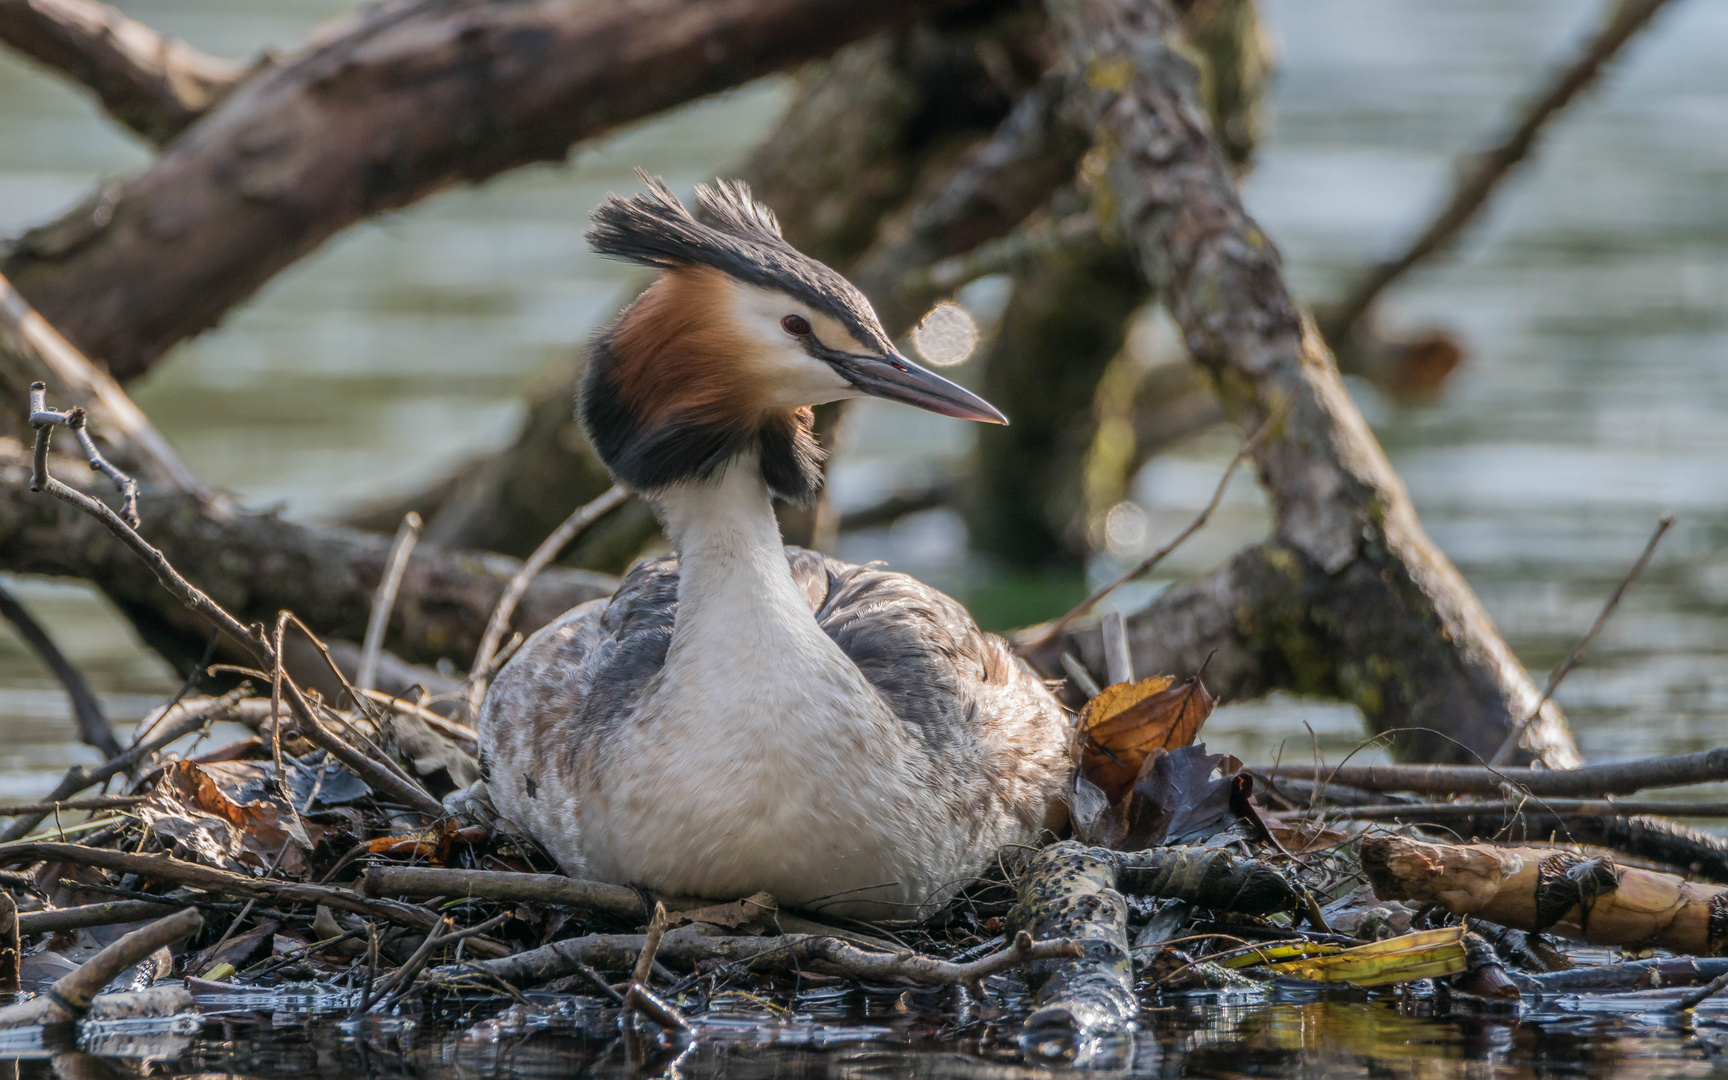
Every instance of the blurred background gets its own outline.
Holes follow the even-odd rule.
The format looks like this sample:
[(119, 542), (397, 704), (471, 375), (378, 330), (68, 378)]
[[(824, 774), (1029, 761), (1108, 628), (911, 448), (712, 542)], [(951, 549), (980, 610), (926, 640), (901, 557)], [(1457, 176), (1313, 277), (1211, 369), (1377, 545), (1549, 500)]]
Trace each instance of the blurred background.
[[(1652, 565), (1558, 695), (1587, 757), (1599, 760), (1720, 745), (1728, 712), (1728, 115), (1728, 4), (1682, 0), (1632, 44), (1598, 87), (1548, 129), (1534, 161), (1509, 181), (1458, 250), (1422, 266), (1381, 302), (1383, 322), (1402, 332), (1444, 327), (1469, 353), (1432, 403), (1400, 406), (1364, 383), (1351, 386), (1438, 545), (1457, 563), (1538, 682), (1588, 626), (1664, 510), (1680, 519)], [(277, 277), (250, 303), (130, 388), (142, 407), (204, 477), (255, 506), (279, 505), (296, 518), (331, 521), (420, 488), (475, 454), (510, 442), (535, 378), (569, 357), (632, 289), (638, 271), (593, 257), (581, 239), (587, 212), (606, 191), (632, 189), (637, 165), (682, 189), (735, 167), (771, 128), (790, 95), (779, 77), (697, 104), (584, 149), (562, 166), (529, 168), (356, 227)], [(1461, 154), (1484, 140), (1601, 18), (1599, 1), (1262, 0), (1278, 68), (1245, 201), (1283, 251), (1302, 298), (1323, 302), (1367, 262), (1397, 249), (1432, 213)], [(13, 235), (147, 161), (147, 151), (62, 79), (0, 53), (0, 235)], [(1028, 578), (968, 553), (965, 522), (940, 508), (840, 537), (843, 558), (881, 559), (957, 593), (998, 629), (1056, 614), (1085, 592), (1079, 575)], [(1223, 425), (1171, 445), (1148, 463), (1104, 523), (1089, 577), (1100, 582), (1176, 534), (1205, 503), (1239, 440)], [(25, 578), (11, 582), (125, 723), (173, 691), (176, 680), (92, 590)], [(830, 487), (841, 511), (862, 507), (968, 453), (972, 429), (928, 415), (867, 402), (847, 415)], [(70, 762), (99, 757), (76, 742), (61, 689), (7, 625), (0, 633), (0, 797), (39, 795)], [(146, 23), (221, 57), (293, 48), (311, 28), (352, 8), (329, 0), (163, 0), (118, 5)], [(1314, 741), (1335, 761), (1363, 736), (1353, 707), (1283, 697), (1220, 709), (1205, 729), (1208, 746), (1254, 761), (1310, 757)], [(1245, 472), (1207, 528), (1118, 602), (1136, 606), (1161, 584), (1211, 568), (1267, 530), (1263, 500)], [(987, 330), (1005, 291), (987, 278), (961, 296)], [(1171, 332), (1149, 314), (1130, 346), (1154, 357)]]

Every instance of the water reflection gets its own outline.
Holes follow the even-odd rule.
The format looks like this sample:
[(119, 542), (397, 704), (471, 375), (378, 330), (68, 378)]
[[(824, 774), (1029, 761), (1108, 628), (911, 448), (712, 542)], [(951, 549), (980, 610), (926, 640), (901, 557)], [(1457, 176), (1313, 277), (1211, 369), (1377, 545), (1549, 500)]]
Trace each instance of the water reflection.
[[(293, 1011), (231, 1010), (208, 1018), (196, 1032), (171, 1027), (92, 1040), (54, 1031), (23, 1045), (0, 1045), (0, 1074), (15, 1060), (19, 1076), (84, 1080), (146, 1073), (165, 1076), (241, 1075), (268, 1080), (315, 1076), (456, 1078), (620, 1077), (837, 1078), (864, 1080), (892, 1077), (1015, 1078), (1069, 1071), (1063, 1063), (1029, 1060), (1016, 1041), (1017, 1011), (959, 1024), (941, 1021), (938, 1009), (901, 1011), (898, 994), (847, 991), (791, 1017), (766, 1007), (743, 1007), (698, 1021), (695, 1037), (673, 1037), (620, 1025), (616, 1012), (596, 999), (544, 994), (505, 1008), (446, 1002), (425, 1014), (343, 1022)], [(1668, 1077), (1718, 1075), (1728, 1031), (1708, 1012), (1696, 1021), (1670, 1020), (1622, 1001), (1609, 1010), (1575, 1013), (1563, 1001), (1517, 1021), (1445, 1014), (1433, 1000), (1341, 993), (1322, 999), (1298, 990), (1270, 1003), (1230, 1004), (1202, 994), (1144, 1014), (1138, 1036), (1096, 1049), (1086, 1076), (1345, 1077)]]

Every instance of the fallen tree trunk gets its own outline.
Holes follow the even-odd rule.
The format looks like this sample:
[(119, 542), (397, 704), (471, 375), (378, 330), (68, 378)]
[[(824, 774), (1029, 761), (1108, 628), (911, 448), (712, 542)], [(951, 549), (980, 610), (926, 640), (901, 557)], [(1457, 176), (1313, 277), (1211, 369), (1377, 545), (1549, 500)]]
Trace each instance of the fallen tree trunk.
[[(1539, 692), (1498, 634), (1467, 583), (1424, 533), (1406, 492), (1351, 400), (1331, 357), (1287, 290), (1275, 246), (1242, 209), (1228, 167), (1211, 142), (1196, 94), (1194, 69), (1175, 50), (1177, 19), (1162, 0), (1046, 0), (1069, 80), (1069, 99), (1076, 119), (1092, 132), (1102, 166), (1093, 194), (1095, 209), (1135, 245), (1145, 277), (1166, 301), (1195, 359), (1211, 373), (1226, 413), (1246, 432), (1256, 430), (1280, 407), (1289, 410), (1279, 429), (1256, 449), (1254, 461), (1275, 506), (1276, 534), (1251, 560), (1304, 586), (1305, 607), (1288, 615), (1303, 632), (1282, 637), (1254, 634), (1264, 603), (1210, 612), (1224, 638), (1246, 643), (1257, 666), (1291, 675), (1356, 704), (1375, 731), (1396, 731), (1394, 746), (1402, 757), (1442, 761), (1492, 754), (1540, 700)], [(1559, 711), (1549, 703), (1526, 731), (1524, 753), (1558, 767), (1579, 759)], [(1049, 673), (1062, 647), (1086, 649), (1092, 629), (1041, 657)], [(1144, 615), (1129, 620), (1136, 645), (1148, 640)], [(1138, 670), (1166, 670), (1150, 657), (1135, 657)]]
[(347, 31), (240, 85), (139, 174), (17, 241), (0, 268), (51, 322), (122, 381), (140, 374), (171, 345), (208, 328), (265, 281), (342, 229), (370, 215), (401, 207), (458, 182), (475, 182), (530, 162), (562, 159), (573, 144), (664, 109), (824, 54), (852, 40), (927, 16), (976, 6), (977, 0), (525, 0), (504, 5), (421, 1), (368, 9)]
[[(140, 502), (141, 534), (210, 596), (245, 622), (273, 623), (278, 610), (290, 609), (321, 634), (358, 640), (363, 636), (373, 595), (389, 554), (390, 539), (343, 528), (305, 526), (241, 508), (223, 498), (184, 492), (146, 492)], [(0, 441), (0, 564), (11, 571), (83, 578), (104, 592), (164, 654), (184, 665), (195, 663), (211, 631), (208, 624), (182, 607), (156, 580), (150, 568), (110, 536), (100, 523), (57, 500), (29, 492), (30, 461), (22, 447)], [(469, 663), (491, 611), (519, 564), (501, 556), (420, 548), (409, 561), (386, 642), (394, 654), (411, 661)], [(610, 593), (616, 581), (607, 575), (554, 568), (541, 573), (520, 604), (512, 625), (529, 633), (578, 603)], [(65, 468), (61, 476), (90, 476), (86, 468)]]

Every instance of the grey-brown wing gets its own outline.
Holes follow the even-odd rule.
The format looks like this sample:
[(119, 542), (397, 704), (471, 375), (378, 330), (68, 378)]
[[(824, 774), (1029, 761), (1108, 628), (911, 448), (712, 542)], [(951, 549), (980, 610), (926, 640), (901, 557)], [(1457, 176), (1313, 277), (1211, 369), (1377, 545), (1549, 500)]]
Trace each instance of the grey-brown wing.
[(815, 553), (788, 548), (794, 574), (811, 602), (820, 625), (860, 669), (910, 731), (939, 753), (951, 753), (977, 741), (987, 727), (1035, 740), (1064, 723), (1060, 707), (1035, 673), (1014, 657), (1001, 637), (981, 630), (960, 602), (915, 578), (874, 565), (852, 565)]

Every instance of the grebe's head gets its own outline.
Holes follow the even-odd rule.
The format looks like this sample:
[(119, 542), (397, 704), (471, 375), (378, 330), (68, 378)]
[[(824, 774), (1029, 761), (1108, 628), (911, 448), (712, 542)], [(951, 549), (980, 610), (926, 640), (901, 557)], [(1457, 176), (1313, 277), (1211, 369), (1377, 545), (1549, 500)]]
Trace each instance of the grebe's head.
[(640, 492), (711, 477), (740, 453), (757, 453), (768, 487), (784, 498), (805, 503), (821, 489), (821, 452), (811, 433), (811, 406), (855, 396), (874, 396), (965, 419), (1006, 424), (1006, 417), (976, 395), (899, 354), (864, 296), (842, 276), (787, 244), (771, 211), (755, 201), (742, 181), (695, 189), (702, 221), (691, 215), (661, 180), (642, 176), (649, 193), (628, 198), (612, 195), (593, 213), (588, 240), (597, 252), (658, 268), (661, 276), (598, 337), (584, 381), (580, 407), (582, 423), (602, 459), (621, 481)]

